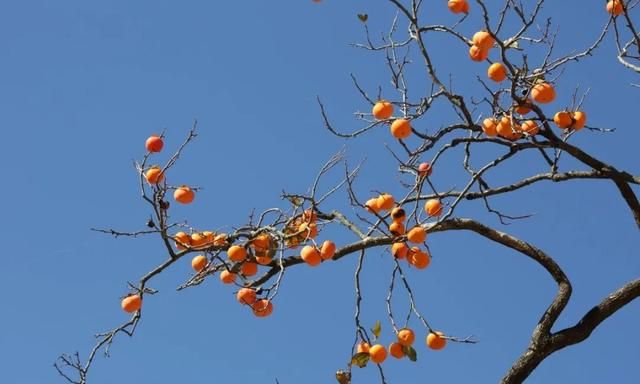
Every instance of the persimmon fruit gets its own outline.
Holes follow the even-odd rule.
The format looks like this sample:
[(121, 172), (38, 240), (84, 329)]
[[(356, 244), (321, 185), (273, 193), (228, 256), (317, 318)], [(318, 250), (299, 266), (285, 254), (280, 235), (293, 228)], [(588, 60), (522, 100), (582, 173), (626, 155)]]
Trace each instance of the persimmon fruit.
[(145, 148), (146, 148), (148, 152), (156, 153), (161, 151), (163, 149), (164, 143), (162, 138), (156, 135), (152, 135), (146, 140), (145, 144)]
[(236, 274), (228, 270), (224, 270), (220, 273), (219, 277), (221, 281), (225, 284), (230, 284), (234, 283), (236, 278)]
[(387, 352), (384, 346), (380, 344), (372, 345), (369, 349), (369, 353), (371, 361), (377, 364), (379, 364), (385, 361), (387, 357)]
[(206, 266), (208, 262), (206, 256), (202, 255), (198, 255), (193, 258), (191, 262), (192, 268), (197, 272), (199, 272), (203, 270)]
[(308, 245), (303, 247), (301, 251), (301, 257), (308, 265), (312, 266), (316, 266), (320, 264), (322, 260), (321, 254), (319, 250), (314, 246)]
[(488, 31), (478, 31), (473, 35), (472, 39), (473, 45), (474, 45), (482, 49), (487, 51), (491, 49), (495, 42), (495, 40)]
[(384, 120), (389, 118), (393, 115), (394, 109), (393, 104), (385, 100), (380, 100), (374, 104), (372, 109), (372, 113), (375, 118), (379, 120)]
[(611, 0), (606, 4), (606, 8), (607, 12), (615, 16), (617, 16), (621, 15), (624, 11), (624, 6), (623, 8), (622, 0)]
[(237, 292), (236, 297), (237, 301), (242, 304), (247, 305), (253, 305), (257, 300), (257, 296), (256, 291), (250, 288), (242, 288)]
[(488, 68), (487, 73), (488, 78), (494, 81), (495, 82), (500, 82), (504, 81), (507, 77), (507, 73), (506, 68), (502, 63), (497, 62), (495, 63), (494, 63)]
[(426, 343), (428, 347), (434, 350), (439, 350), (443, 349), (446, 345), (446, 340), (443, 336), (445, 335), (441, 332), (432, 332), (430, 333), (429, 333), (426, 339)]
[(392, 136), (398, 139), (404, 139), (410, 136), (412, 132), (411, 124), (410, 124), (409, 120), (402, 118), (393, 121), (390, 127), (390, 129)]
[(333, 241), (329, 240), (325, 240), (320, 248), (320, 255), (322, 260), (327, 260), (332, 259), (335, 254), (336, 249), (336, 245)]
[(401, 242), (396, 242), (398, 243), (393, 243), (391, 248), (391, 252), (394, 257), (398, 259), (404, 259), (409, 251), (409, 248), (405, 243)]
[(256, 317), (267, 317), (272, 314), (273, 310), (273, 305), (271, 301), (267, 299), (260, 299), (262, 300), (257, 300), (252, 306), (253, 312)]
[(145, 178), (149, 184), (158, 184), (164, 180), (164, 175), (160, 167), (156, 166), (153, 166), (146, 171), (144, 175)]
[(431, 176), (433, 170), (431, 166), (428, 162), (422, 162), (418, 167), (418, 172), (421, 177), (430, 176)]
[(426, 213), (430, 216), (438, 216), (442, 213), (443, 209), (443, 208), (442, 204), (439, 199), (429, 199), (425, 204), (424, 208)]
[(483, 132), (488, 136), (493, 137), (497, 135), (497, 127), (498, 121), (494, 118), (487, 118), (483, 120), (482, 127)]
[(245, 248), (241, 246), (236, 245), (233, 245), (227, 250), (227, 254), (229, 259), (234, 262), (239, 262), (243, 261), (246, 257), (247, 256), (247, 252)]
[(448, 3), (448, 7), (451, 12), (455, 14), (464, 13), (468, 13), (469, 11), (469, 5), (467, 1), (468, 0), (449, 0)]
[(403, 358), (405, 355), (401, 344), (397, 342), (394, 342), (389, 345), (389, 354), (394, 357), (394, 358), (399, 359)]
[(426, 239), (427, 234), (425, 229), (424, 228), (420, 226), (416, 226), (407, 232), (407, 240), (413, 243), (423, 243)]
[(135, 295), (130, 295), (122, 299), (121, 306), (124, 311), (128, 313), (132, 313), (137, 311), (141, 308), (142, 300), (140, 295), (134, 294)]
[(415, 335), (413, 331), (411, 329), (407, 328), (402, 328), (404, 329), (399, 330), (397, 334), (398, 343), (402, 345), (403, 346), (410, 346), (414, 343), (415, 339)]
[(556, 97), (556, 92), (553, 86), (549, 83), (545, 82), (542, 82), (537, 84), (532, 88), (531, 93), (531, 98), (535, 101), (539, 103), (544, 103), (542, 104), (550, 103), (554, 101)]
[(174, 193), (174, 199), (178, 202), (184, 204), (188, 204), (192, 203), (195, 197), (195, 192), (189, 187), (185, 185), (183, 185), (175, 190)]

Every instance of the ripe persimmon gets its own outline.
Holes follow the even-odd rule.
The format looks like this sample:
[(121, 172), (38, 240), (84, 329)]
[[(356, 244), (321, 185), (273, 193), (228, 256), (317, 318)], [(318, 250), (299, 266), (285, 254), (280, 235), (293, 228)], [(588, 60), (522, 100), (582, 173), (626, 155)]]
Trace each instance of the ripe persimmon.
[(525, 103), (517, 104), (513, 107), (515, 112), (521, 115), (525, 115), (531, 112), (531, 107), (530, 109), (531, 101), (529, 100), (528, 99)]
[(145, 148), (150, 152), (160, 152), (162, 149), (164, 144), (162, 138), (156, 135), (152, 135), (146, 140), (145, 144)]
[(376, 213), (380, 211), (381, 210), (379, 206), (379, 200), (376, 198), (371, 198), (365, 203), (365, 207), (367, 210), (368, 211), (372, 213)]
[(189, 187), (185, 185), (183, 185), (175, 190), (174, 193), (174, 199), (178, 202), (184, 204), (189, 204), (194, 201), (195, 196), (195, 192)]
[(208, 262), (206, 256), (202, 255), (198, 255), (193, 258), (191, 262), (192, 268), (197, 272), (199, 272), (203, 270), (206, 266)]
[(191, 247), (195, 249), (204, 249), (207, 242), (207, 239), (205, 235), (200, 232), (196, 232), (191, 235)]
[(555, 123), (558, 127), (563, 129), (570, 128), (573, 123), (571, 113), (567, 111), (560, 111), (555, 114), (553, 119)]
[(205, 238), (205, 246), (210, 246), (214, 245), (216, 236), (214, 232), (210, 231), (203, 231), (202, 234)]
[(473, 35), (472, 39), (473, 45), (474, 45), (486, 51), (488, 51), (494, 46), (495, 40), (488, 31), (478, 31)]
[(497, 127), (498, 121), (494, 118), (487, 118), (483, 120), (482, 127), (483, 132), (488, 136), (493, 137), (497, 135)]
[(242, 288), (237, 292), (236, 297), (238, 302), (245, 305), (252, 305), (257, 302), (257, 298), (256, 291), (250, 288)]
[(124, 311), (128, 313), (132, 313), (137, 311), (141, 308), (142, 300), (140, 295), (134, 294), (133, 295), (129, 295), (123, 299), (122, 298), (121, 306)]
[(394, 222), (403, 222), (406, 218), (406, 214), (405, 210), (401, 207), (396, 207), (392, 209), (391, 213), (391, 217)]
[(272, 258), (270, 256), (266, 255), (264, 256), (256, 256), (255, 258), (257, 263), (261, 265), (267, 265), (270, 263), (271, 263)]
[(556, 96), (556, 92), (554, 88), (550, 83), (544, 82), (540, 82), (533, 87), (531, 91), (531, 96), (533, 100), (539, 103), (544, 103), (542, 104), (550, 103), (555, 100)]
[(577, 111), (573, 113), (573, 124), (572, 128), (576, 130), (576, 131), (581, 129), (585, 126), (587, 117), (585, 113), (581, 111)]
[(255, 249), (259, 251), (261, 251), (268, 250), (270, 246), (271, 241), (271, 237), (267, 234), (266, 233), (262, 233), (257, 236), (253, 239), (251, 241), (251, 246)]
[(514, 141), (520, 139), (521, 135), (519, 132), (521, 129), (514, 120), (513, 124), (512, 121), (508, 116), (503, 116), (500, 120), (496, 128), (497, 134), (506, 139)]
[(241, 271), (242, 275), (246, 277), (250, 277), (256, 275), (258, 271), (258, 267), (257, 264), (258, 263), (247, 261), (243, 263), (241, 267)]
[(177, 232), (173, 237), (175, 242), (176, 248), (180, 250), (184, 250), (185, 249), (191, 245), (191, 236), (186, 233), (181, 231), (182, 232)]
[(372, 109), (372, 113), (375, 118), (379, 120), (384, 120), (389, 118), (393, 115), (394, 109), (393, 104), (385, 100), (380, 100), (374, 104)]
[(363, 341), (359, 343), (357, 347), (357, 353), (369, 353), (370, 347), (369, 343)]
[(220, 273), (219, 277), (221, 281), (225, 284), (231, 284), (235, 281), (236, 277), (236, 274), (228, 270), (224, 270)]
[(411, 329), (407, 328), (402, 328), (404, 329), (399, 330), (397, 334), (398, 343), (402, 345), (403, 346), (411, 346), (413, 343), (415, 339), (415, 335), (413, 331)]
[(432, 168), (430, 164), (427, 162), (422, 162), (418, 167), (418, 172), (421, 177), (430, 176), (431, 176), (432, 172)]
[(409, 250), (409, 248), (405, 243), (401, 242), (396, 242), (398, 243), (393, 243), (391, 248), (391, 252), (394, 257), (398, 259), (404, 259), (406, 256)]
[(462, 13), (468, 13), (469, 11), (469, 5), (467, 1), (468, 0), (449, 0), (448, 3), (448, 7), (451, 12), (455, 14)]
[(151, 184), (156, 184), (160, 183), (164, 179), (164, 175), (160, 167), (156, 166), (153, 166), (147, 170), (144, 176), (148, 183)]
[(487, 59), (489, 54), (489, 51), (478, 46), (474, 45), (472, 45), (469, 49), (469, 56), (472, 60), (477, 62), (481, 62)]
[(394, 357), (394, 358), (399, 359), (403, 358), (405, 356), (403, 350), (402, 346), (400, 343), (394, 342), (389, 345), (389, 354)]
[(443, 209), (443, 208), (442, 204), (439, 199), (429, 199), (425, 204), (424, 208), (426, 213), (430, 216), (438, 216), (442, 213)]
[(247, 256), (247, 252), (245, 248), (241, 246), (236, 245), (233, 245), (227, 250), (227, 254), (229, 259), (234, 262), (239, 262), (243, 261), (246, 257)]
[(267, 299), (263, 299), (256, 301), (252, 306), (253, 312), (255, 316), (260, 317), (266, 317), (272, 314), (273, 310), (273, 305), (271, 301)]
[(506, 68), (502, 63), (498, 62), (497, 62), (495, 63), (494, 63), (490, 66), (489, 67), (487, 71), (487, 76), (492, 80), (496, 82), (500, 82), (504, 81), (507, 77), (507, 73)]
[(377, 364), (381, 363), (385, 360), (387, 356), (387, 352), (384, 346), (380, 344), (372, 345), (369, 349), (369, 353), (371, 361)]
[(407, 232), (407, 240), (413, 243), (423, 243), (426, 239), (427, 234), (425, 229), (424, 228), (420, 226), (416, 226)]
[(396, 236), (400, 236), (404, 234), (405, 232), (405, 227), (403, 223), (399, 221), (394, 221), (393, 223), (389, 225), (389, 230), (392, 234)]
[(402, 118), (394, 120), (390, 127), (391, 134), (398, 139), (404, 139), (410, 136), (412, 132), (411, 124), (410, 124), (409, 120)]
[(321, 263), (322, 259), (320, 252), (315, 246), (308, 245), (303, 247), (301, 251), (301, 257), (305, 262), (311, 266), (316, 266)]
[(382, 193), (377, 199), (378, 207), (381, 210), (389, 210), (393, 208), (395, 202), (394, 197), (390, 194), (386, 193)]
[(224, 233), (219, 234), (215, 235), (213, 242), (213, 245), (217, 246), (221, 246), (226, 244), (225, 243), (227, 242), (228, 235)]
[(418, 247), (412, 247), (409, 251), (407, 255), (407, 259), (410, 264), (414, 266), (418, 269), (423, 269), (427, 268), (430, 263), (430, 257), (428, 253), (419, 249)]
[(330, 240), (325, 240), (320, 248), (320, 255), (323, 261), (324, 260), (332, 259), (335, 254), (336, 248), (336, 246), (334, 242)]
[(611, 0), (606, 4), (606, 8), (607, 12), (615, 16), (617, 16), (621, 15), (624, 11), (622, 0)]
[(443, 349), (446, 345), (446, 340), (443, 336), (445, 335), (441, 332), (432, 332), (430, 333), (429, 333), (426, 339), (426, 343), (428, 347), (434, 350), (439, 350)]
[(539, 132), (539, 128), (538, 124), (534, 121), (532, 120), (527, 120), (521, 123), (521, 131), (525, 133), (530, 136), (534, 136), (538, 134)]

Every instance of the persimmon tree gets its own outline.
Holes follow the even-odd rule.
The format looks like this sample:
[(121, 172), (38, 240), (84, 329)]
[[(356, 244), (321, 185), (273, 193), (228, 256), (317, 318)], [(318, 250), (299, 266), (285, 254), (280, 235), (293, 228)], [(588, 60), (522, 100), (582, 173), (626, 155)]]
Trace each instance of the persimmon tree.
[[(167, 257), (138, 280), (122, 300), (122, 309), (132, 315), (126, 322), (96, 336), (98, 341), (87, 356), (61, 354), (54, 367), (70, 383), (85, 384), (96, 356), (108, 352), (111, 345), (121, 335), (133, 336), (144, 312), (145, 297), (159, 293), (152, 286), (153, 279), (182, 259), (190, 258), (194, 273), (178, 285), (178, 290), (198, 287), (207, 279), (219, 279), (251, 316), (266, 317), (277, 311), (279, 290), (288, 273), (330, 262), (337, 269), (342, 258), (356, 258), (354, 340), (344, 347), (345, 365), (335, 373), (339, 384), (357, 382), (357, 367), (376, 366), (382, 383), (395, 382), (384, 374), (384, 361), (390, 357), (418, 360), (417, 335), (424, 335), (427, 347), (438, 351), (451, 342), (471, 344), (481, 341), (470, 336), (449, 334), (446, 324), (432, 324), (417, 304), (407, 269), (425, 269), (432, 263), (427, 236), (442, 231), (469, 231), (538, 264), (555, 282), (558, 290), (533, 329), (528, 347), (506, 372), (501, 383), (521, 383), (547, 358), (563, 348), (585, 341), (601, 323), (640, 295), (640, 278), (630, 281), (602, 299), (567, 328), (553, 330), (571, 297), (573, 284), (559, 263), (542, 248), (505, 231), (506, 227), (492, 228), (481, 218), (459, 216), (459, 206), (477, 203), (502, 224), (531, 218), (506, 214), (491, 200), (543, 181), (604, 180), (613, 184), (640, 229), (640, 204), (636, 192), (640, 177), (631, 170), (622, 170), (578, 146), (570, 140), (576, 135), (590, 135), (593, 140), (614, 130), (597, 126), (602, 119), (582, 109), (586, 92), (575, 91), (571, 100), (557, 100), (556, 81), (566, 71), (594, 54), (608, 34), (614, 33), (620, 62), (627, 68), (639, 73), (640, 40), (632, 14), (639, 2), (604, 1), (602, 12), (609, 17), (596, 38), (574, 53), (556, 52), (553, 23), (541, 15), (545, 0), (530, 1), (502, 0), (499, 7), (482, 0), (455, 0), (435, 2), (388, 0), (398, 10), (388, 31), (377, 39), (370, 34), (366, 14), (357, 15), (364, 27), (364, 42), (353, 46), (384, 58), (394, 92), (372, 91), (353, 75), (353, 83), (367, 107), (365, 112), (356, 112), (356, 129), (342, 129), (332, 122), (329, 105), (318, 98), (321, 121), (330, 133), (347, 139), (364, 138), (373, 130), (387, 130), (395, 143), (386, 147), (396, 160), (403, 194), (394, 196), (382, 191), (364, 196), (355, 191), (361, 164), (350, 166), (341, 150), (325, 163), (306, 192), (282, 192), (283, 205), (262, 210), (228, 233), (215, 233), (172, 217), (173, 204), (199, 204), (198, 187), (181, 185), (172, 168), (197, 135), (196, 123), (165, 163), (156, 167), (157, 152), (167, 152), (161, 135), (148, 137), (145, 155), (135, 164), (141, 197), (152, 215), (145, 228), (132, 233), (107, 228), (95, 230), (117, 237), (155, 236), (165, 249)], [(361, 272), (369, 251), (386, 248), (393, 264), (386, 302), (387, 318), (375, 324), (363, 324)], [(456, 49), (468, 50), (470, 60), (478, 62), (478, 94), (459, 94), (445, 69), (438, 67), (434, 58), (447, 53), (434, 51), (427, 42), (432, 34), (445, 34)], [(544, 173), (511, 175), (515, 181), (504, 185), (491, 185), (487, 176), (501, 172), (504, 165), (526, 154), (533, 154)], [(437, 177), (442, 162), (455, 160), (468, 176), (453, 188)], [(430, 7), (447, 7), (460, 18), (453, 24), (428, 24)], [(323, 236), (323, 228), (338, 226), (354, 240), (341, 244)], [(326, 204), (329, 196), (344, 194), (348, 210)], [(408, 86), (416, 72), (428, 80), (426, 91)], [(445, 106), (454, 112), (446, 121), (430, 113), (434, 107)], [(409, 310), (397, 311), (392, 302), (400, 294), (406, 297)], [(460, 25), (475, 25), (477, 32), (469, 37), (460, 32)], [(390, 346), (381, 344), (383, 328), (392, 334)], [(329, 173), (341, 175), (336, 183), (327, 182)], [(461, 147), (463, 156), (446, 156)]]

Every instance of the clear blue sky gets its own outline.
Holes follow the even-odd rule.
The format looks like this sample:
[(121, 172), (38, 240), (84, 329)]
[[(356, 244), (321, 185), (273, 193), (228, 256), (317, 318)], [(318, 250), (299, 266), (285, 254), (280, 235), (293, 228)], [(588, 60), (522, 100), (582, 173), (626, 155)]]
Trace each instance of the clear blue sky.
[[(145, 137), (167, 128), (167, 148), (175, 148), (197, 117), (201, 134), (174, 171), (173, 180), (204, 187), (195, 204), (173, 209), (175, 219), (188, 218), (194, 227), (211, 228), (243, 224), (250, 210), (278, 206), (281, 189), (303, 192), (322, 163), (346, 143), (351, 162), (368, 158), (357, 188), (363, 193), (376, 189), (400, 194), (395, 162), (382, 145), (386, 142), (397, 149), (385, 129), (345, 143), (323, 129), (314, 96), (322, 95), (337, 126), (348, 131), (360, 126), (351, 113), (368, 108), (350, 84), (349, 73), (355, 73), (373, 94), (379, 84), (392, 99), (383, 58), (347, 46), (364, 38), (356, 13), (368, 12), (373, 35), (387, 28), (393, 13), (387, 1), (227, 1), (26, 1), (0, 2), (0, 165), (4, 182), (0, 192), (0, 230), (4, 246), (0, 282), (2, 302), (0, 353), (3, 382), (29, 384), (62, 382), (51, 366), (59, 353), (79, 350), (84, 357), (93, 343), (92, 335), (126, 320), (118, 301), (126, 289), (126, 280), (134, 281), (166, 257), (158, 239), (118, 240), (89, 231), (90, 227), (142, 228), (149, 214), (138, 195), (132, 159), (142, 156)], [(249, 383), (314, 384), (333, 382), (335, 370), (345, 365), (353, 334), (353, 257), (312, 269), (300, 265), (288, 273), (273, 316), (257, 320), (236, 303), (231, 290), (214, 279), (199, 288), (176, 293), (174, 288), (190, 276), (189, 260), (184, 260), (152, 283), (161, 293), (145, 301), (144, 317), (134, 338), (117, 339), (110, 358), (96, 360), (89, 383)], [(434, 234), (429, 241), (435, 258), (427, 271), (409, 273), (421, 309), (435, 327), (460, 336), (474, 334), (481, 342), (476, 345), (453, 345), (438, 354), (424, 347), (424, 330), (418, 331), (418, 364), (390, 360), (384, 364), (392, 384), (496, 382), (528, 343), (530, 331), (556, 290), (552, 280), (534, 263), (468, 233)], [(612, 183), (575, 181), (558, 185), (540, 184), (494, 202), (512, 214), (536, 213), (533, 218), (502, 228), (536, 244), (554, 256), (573, 281), (574, 295), (558, 326), (569, 325), (612, 290), (639, 275), (638, 231)], [(614, 135), (579, 132), (574, 141), (603, 159), (636, 174), (640, 173), (637, 155), (639, 90), (628, 86), (635, 78), (616, 63), (611, 35), (594, 57), (568, 67), (558, 85), (559, 99), (549, 110), (564, 106), (576, 84), (592, 90), (585, 104), (591, 124), (619, 129)], [(555, 354), (536, 371), (529, 383), (636, 383), (638, 379), (640, 302), (633, 303), (607, 321), (586, 342)], [(558, 53), (586, 47), (606, 21), (603, 2), (549, 1), (544, 14), (561, 22)], [(470, 63), (460, 42), (434, 38), (440, 73), (453, 72), (457, 90), (479, 92), (474, 76), (483, 74), (487, 65)], [(364, 320), (369, 324), (384, 316), (384, 297), (391, 270), (388, 253), (371, 251), (365, 269)], [(444, 190), (463, 184), (456, 158), (435, 172), (434, 181)], [(491, 180), (498, 183), (545, 170), (525, 157)], [(456, 20), (442, 5), (430, 4), (429, 22), (451, 24)], [(471, 206), (460, 211), (499, 227), (496, 218)], [(377, 372), (373, 367), (356, 372), (355, 383), (374, 382)], [(469, 36), (482, 25), (476, 16), (460, 27)], [(435, 114), (423, 121), (424, 127), (437, 127), (449, 121)], [(349, 235), (336, 234), (338, 244), (353, 240)], [(383, 342), (392, 341), (388, 326), (384, 327)], [(329, 208), (345, 206), (334, 200)]]

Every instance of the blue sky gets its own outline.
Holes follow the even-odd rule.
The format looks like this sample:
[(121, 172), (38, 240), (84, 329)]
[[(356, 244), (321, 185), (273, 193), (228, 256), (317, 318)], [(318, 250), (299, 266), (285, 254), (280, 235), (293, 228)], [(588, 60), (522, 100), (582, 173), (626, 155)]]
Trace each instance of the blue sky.
[[(383, 144), (398, 148), (384, 129), (347, 142), (330, 135), (323, 127), (314, 98), (321, 94), (336, 125), (347, 131), (360, 126), (351, 113), (369, 108), (354, 90), (348, 74), (354, 73), (373, 95), (378, 85), (392, 99), (383, 57), (347, 46), (364, 38), (356, 13), (368, 13), (374, 37), (387, 29), (394, 12), (386, 1), (262, 2), (159, 1), (61, 2), (27, 0), (0, 3), (0, 128), (0, 167), (5, 180), (0, 192), (1, 231), (5, 245), (0, 278), (3, 306), (0, 328), (0, 360), (4, 362), (3, 381), (15, 383), (63, 382), (51, 367), (58, 353), (80, 351), (84, 356), (93, 344), (92, 335), (126, 321), (118, 303), (128, 280), (133, 282), (165, 258), (159, 239), (115, 239), (89, 231), (90, 227), (142, 228), (149, 213), (138, 195), (132, 159), (142, 157), (144, 139), (151, 133), (167, 129), (166, 149), (176, 148), (197, 117), (201, 133), (170, 176), (178, 182), (203, 186), (194, 205), (174, 208), (175, 219), (188, 218), (193, 226), (214, 229), (243, 224), (252, 208), (261, 209), (284, 204), (278, 199), (282, 190), (303, 193), (326, 158), (346, 145), (350, 163), (367, 158), (356, 188), (365, 196), (375, 189), (401, 194), (395, 163)], [(144, 317), (134, 338), (117, 339), (109, 359), (98, 358), (90, 375), (90, 384), (121, 382), (193, 382), (328, 383), (347, 360), (353, 333), (353, 273), (354, 257), (312, 269), (300, 265), (288, 273), (272, 317), (258, 320), (236, 303), (231, 290), (213, 279), (197, 289), (174, 291), (192, 273), (186, 259), (151, 283), (161, 293), (145, 301)], [(392, 383), (415, 384), (428, 380), (441, 383), (496, 382), (527, 345), (532, 327), (555, 292), (552, 280), (530, 261), (466, 232), (431, 235), (429, 243), (435, 258), (427, 271), (409, 271), (420, 309), (435, 327), (459, 336), (476, 335), (479, 345), (452, 345), (440, 354), (426, 350), (423, 330), (418, 331), (418, 364), (389, 360), (385, 366)], [(637, 251), (638, 231), (612, 183), (576, 181), (562, 184), (540, 184), (493, 202), (513, 214), (535, 213), (533, 217), (502, 229), (540, 246), (557, 260), (575, 284), (573, 298), (557, 326), (569, 326), (600, 299), (640, 273)], [(637, 144), (640, 137), (633, 114), (640, 94), (628, 84), (638, 79), (617, 64), (611, 35), (593, 57), (568, 67), (558, 83), (559, 100), (548, 108), (550, 113), (564, 106), (576, 85), (592, 89), (584, 106), (593, 125), (618, 129), (613, 135), (581, 131), (573, 141), (604, 160), (638, 175)], [(640, 303), (635, 302), (608, 320), (585, 342), (557, 353), (540, 366), (529, 383), (637, 383), (640, 350), (635, 328), (640, 318)], [(544, 14), (561, 22), (558, 53), (582, 48), (594, 40), (607, 17), (600, 2), (549, 2)], [(487, 66), (469, 62), (464, 45), (444, 38), (432, 39), (440, 73), (453, 73), (457, 90), (467, 93), (481, 92), (475, 79)], [(384, 299), (392, 265), (383, 249), (369, 252), (364, 274), (364, 321), (371, 325), (385, 315)], [(546, 170), (526, 155), (488, 179), (496, 184)], [(461, 185), (460, 160), (453, 155), (432, 177), (443, 190)], [(429, 22), (451, 24), (456, 20), (443, 6), (429, 4)], [(484, 223), (500, 226), (495, 217), (472, 205), (461, 208), (459, 215), (472, 215)], [(378, 373), (372, 367), (357, 371), (354, 382), (372, 382)], [(422, 127), (446, 125), (447, 113), (435, 111)], [(481, 27), (477, 14), (460, 27), (468, 37)], [(424, 82), (418, 60), (411, 75), (416, 92)], [(339, 230), (326, 229), (339, 245), (354, 240)], [(329, 208), (345, 208), (343, 196), (328, 202)], [(388, 324), (383, 330), (383, 343), (391, 342)]]

